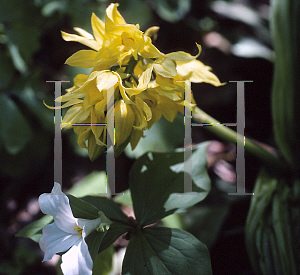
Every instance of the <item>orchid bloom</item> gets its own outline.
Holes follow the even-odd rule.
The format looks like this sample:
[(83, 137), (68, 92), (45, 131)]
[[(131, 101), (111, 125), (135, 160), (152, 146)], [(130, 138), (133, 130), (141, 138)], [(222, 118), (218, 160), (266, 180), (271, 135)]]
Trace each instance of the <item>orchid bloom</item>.
[(61, 185), (55, 182), (51, 193), (45, 193), (39, 196), (39, 204), (42, 212), (53, 216), (54, 222), (46, 226), (43, 230), (43, 234), (39, 241), (40, 247), (45, 253), (43, 261), (47, 261), (51, 259), (54, 254), (67, 251), (66, 253), (62, 255), (62, 261), (61, 268), (64, 275), (91, 275), (92, 273), (93, 262), (89, 252), (88, 247), (85, 241), (85, 237), (100, 226), (101, 221), (100, 217), (96, 219), (92, 220), (77, 218), (73, 216), (68, 197), (61, 191)]

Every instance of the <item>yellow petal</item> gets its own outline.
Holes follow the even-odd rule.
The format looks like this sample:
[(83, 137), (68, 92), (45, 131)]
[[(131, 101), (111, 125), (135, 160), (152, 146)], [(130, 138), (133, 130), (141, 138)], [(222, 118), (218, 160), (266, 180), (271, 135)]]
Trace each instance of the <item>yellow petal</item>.
[(81, 50), (75, 53), (66, 60), (65, 64), (67, 64), (71, 66), (87, 68), (90, 68), (95, 66), (95, 59), (97, 55), (97, 52), (92, 50)]
[(179, 95), (183, 95), (185, 90), (184, 87), (184, 82), (176, 81), (175, 82), (174, 78), (167, 78), (160, 76), (162, 75), (157, 75), (156, 80), (156, 82), (159, 86), (161, 88), (168, 91), (174, 91), (178, 92)]
[(84, 108), (86, 108), (90, 107), (94, 105), (100, 101), (104, 99), (103, 93), (102, 93), (98, 90), (96, 85), (93, 83), (90, 84), (92, 85), (88, 85), (85, 91), (86, 91), (86, 95), (84, 99)]
[(205, 65), (201, 62), (197, 60), (191, 60), (193, 61), (185, 62), (177, 61), (177, 68), (178, 74), (182, 76), (185, 80), (188, 80), (195, 83), (199, 83), (203, 82), (211, 84), (215, 86), (220, 86), (225, 84), (220, 83), (220, 82), (216, 75), (211, 72), (211, 68), (210, 67)]
[(101, 117), (105, 118), (105, 111), (107, 110), (107, 106), (106, 99), (101, 100), (100, 102), (96, 103), (95, 107), (95, 111), (98, 116)]
[[(77, 142), (80, 147), (87, 149), (88, 147), (86, 146), (86, 142), (91, 134), (91, 127), (85, 127), (88, 128), (81, 132), (82, 133), (78, 136), (78, 140)], [(74, 127), (74, 132), (75, 130), (75, 128), (84, 128), (84, 126), (76, 126), (78, 127)]]
[[(61, 103), (62, 102), (68, 101), (81, 98), (85, 96), (85, 91), (81, 91), (81, 92), (66, 93), (65, 95), (61, 96)], [(59, 102), (60, 100), (59, 98), (58, 98), (54, 101)]]
[(188, 53), (181, 51), (174, 52), (167, 54), (166, 53), (166, 58), (167, 57), (173, 60), (180, 61), (190, 61), (197, 58), (200, 55), (201, 51), (201, 47), (200, 45), (196, 43), (197, 46), (199, 51), (197, 55), (195, 56), (193, 56)]
[(78, 74), (74, 79), (74, 85), (79, 87), (83, 85), (88, 78), (88, 75), (82, 74)]
[(89, 115), (90, 113), (90, 109), (86, 110), (84, 108), (82, 104), (78, 104), (76, 105), (71, 107), (67, 112), (64, 117), (62, 121), (63, 125), (62, 128), (71, 127), (72, 127), (70, 124), (80, 123), (84, 121)]
[(144, 137), (143, 132), (142, 130), (137, 130), (133, 129), (131, 136), (131, 138), (130, 142), (132, 150), (134, 150), (136, 147), (140, 139), (140, 138)]
[(99, 139), (105, 127), (106, 126), (96, 126), (94, 125), (101, 122), (97, 119), (95, 112), (93, 107), (91, 110), (91, 128), (93, 133), (95, 137), (95, 140), (98, 146), (99, 145), (106, 146), (106, 144), (104, 143)]
[(177, 75), (176, 65), (173, 63), (175, 62), (168, 58), (165, 58), (162, 62), (158, 64), (154, 63), (153, 66), (156, 72), (157, 73), (165, 77), (170, 78)]
[(144, 58), (157, 58), (164, 57), (164, 54), (159, 51), (152, 43), (150, 38), (146, 36), (144, 36), (145, 44), (140, 47), (139, 52)]
[(161, 112), (166, 119), (170, 122), (173, 122), (174, 118), (176, 117), (178, 112), (178, 108), (177, 103), (173, 101), (168, 98), (164, 97), (160, 97), (160, 101), (157, 106), (157, 107)]
[(142, 108), (138, 108), (136, 105), (132, 105), (131, 107), (134, 113), (135, 119), (135, 121), (133, 127), (135, 129), (143, 130), (147, 128), (147, 122), (143, 113)]
[(88, 152), (90, 160), (93, 161), (106, 149), (106, 146), (101, 146), (97, 144), (95, 139), (94, 135), (89, 135), (88, 140)]
[(144, 71), (141, 75), (139, 79), (139, 83), (137, 87), (129, 88), (125, 88), (126, 91), (130, 96), (135, 95), (140, 93), (144, 90), (148, 88), (147, 87), (151, 79), (152, 72), (153, 66), (151, 65), (150, 64), (149, 68)]
[(113, 87), (119, 80), (120, 82), (120, 76), (116, 73), (112, 71), (108, 70), (100, 71), (97, 77), (97, 87), (100, 92), (103, 90), (107, 90), (111, 87)]
[(122, 34), (122, 32), (126, 32), (131, 33), (136, 29), (136, 26), (132, 24), (126, 24), (126, 23), (124, 19), (118, 11), (117, 8), (118, 4), (112, 2), (106, 10), (105, 23), (105, 30), (106, 34), (117, 36)]
[(88, 39), (88, 38), (73, 34), (71, 34), (61, 31), (62, 37), (65, 41), (73, 41), (78, 42), (91, 48), (97, 51), (100, 49), (101, 45), (96, 40)]
[(102, 45), (104, 40), (105, 34), (105, 26), (104, 22), (100, 19), (93, 13), (92, 12), (91, 23), (92, 27), (94, 36), (98, 43)]
[(149, 37), (154, 40), (156, 40), (158, 31), (159, 31), (159, 27), (157, 26), (153, 26), (149, 28), (145, 31), (145, 35)]
[(74, 30), (80, 34), (82, 36), (88, 39), (94, 40), (94, 39), (93, 35), (92, 35), (83, 29), (76, 27), (74, 27)]
[(120, 5), (117, 3), (111, 3), (106, 10), (106, 16), (117, 25), (126, 24), (126, 22), (122, 16), (118, 11), (117, 8)]
[(138, 97), (136, 97), (136, 100), (135, 100), (137, 108), (143, 112), (146, 122), (147, 121), (151, 120), (152, 116), (151, 108), (140, 98)]
[(61, 106), (61, 108), (64, 108), (69, 107), (76, 104), (84, 102), (82, 101), (84, 100), (76, 99), (72, 99), (74, 100), (70, 100), (66, 103)]
[(134, 113), (131, 108), (129, 104), (127, 104), (122, 100), (118, 100), (115, 104), (115, 128), (116, 142), (116, 146), (118, 146), (125, 142), (131, 133), (133, 124), (134, 122)]

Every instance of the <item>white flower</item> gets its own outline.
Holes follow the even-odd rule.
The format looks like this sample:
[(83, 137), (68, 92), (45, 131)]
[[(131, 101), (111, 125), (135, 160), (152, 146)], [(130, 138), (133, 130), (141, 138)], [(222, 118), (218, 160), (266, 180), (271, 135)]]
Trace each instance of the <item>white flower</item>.
[(77, 218), (74, 217), (70, 206), (68, 197), (61, 191), (61, 186), (59, 183), (55, 183), (51, 193), (46, 193), (39, 196), (39, 204), (42, 212), (53, 216), (54, 222), (46, 226), (43, 230), (43, 234), (39, 241), (40, 247), (45, 253), (43, 261), (50, 260), (54, 254), (67, 251), (66, 253), (62, 255), (62, 261), (61, 268), (64, 275), (91, 275), (92, 273), (93, 262), (89, 252), (88, 247), (85, 241), (85, 237), (95, 230), (99, 226), (101, 221), (100, 217), (96, 219), (92, 220)]

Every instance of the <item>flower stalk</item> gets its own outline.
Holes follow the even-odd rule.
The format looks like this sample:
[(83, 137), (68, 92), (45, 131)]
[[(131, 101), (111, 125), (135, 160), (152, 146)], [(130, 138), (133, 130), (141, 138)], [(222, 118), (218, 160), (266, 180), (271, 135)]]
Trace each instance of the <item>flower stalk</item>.
[[(233, 144), (235, 144), (239, 141), (244, 144), (245, 150), (262, 161), (263, 164), (272, 169), (272, 171), (279, 171), (285, 173), (291, 172), (289, 166), (277, 156), (271, 153), (254, 141), (253, 141), (248, 138), (242, 136), (233, 130), (226, 126), (209, 126), (211, 127), (206, 127), (207, 129), (223, 139)], [(199, 123), (221, 124), (220, 122), (212, 117), (211, 117), (197, 106), (193, 108), (193, 120)]]

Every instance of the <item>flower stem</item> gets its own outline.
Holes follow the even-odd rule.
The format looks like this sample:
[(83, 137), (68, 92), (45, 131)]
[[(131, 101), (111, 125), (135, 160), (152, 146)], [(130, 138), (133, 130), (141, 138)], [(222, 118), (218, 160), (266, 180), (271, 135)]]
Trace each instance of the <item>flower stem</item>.
[[(290, 168), (282, 159), (266, 150), (262, 147), (248, 138), (245, 138), (245, 150), (262, 161), (262, 163), (269, 167), (274, 169), (274, 170), (278, 169), (282, 172), (290, 172)], [(226, 126), (208, 126), (204, 127), (223, 139), (233, 144), (236, 144), (238, 140), (244, 144), (244, 137), (239, 134), (233, 130)], [(196, 106), (193, 109), (193, 120), (199, 123), (220, 124), (220, 122), (213, 118)]]

